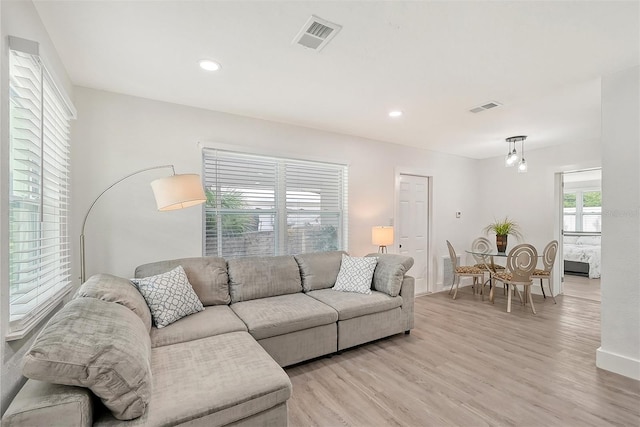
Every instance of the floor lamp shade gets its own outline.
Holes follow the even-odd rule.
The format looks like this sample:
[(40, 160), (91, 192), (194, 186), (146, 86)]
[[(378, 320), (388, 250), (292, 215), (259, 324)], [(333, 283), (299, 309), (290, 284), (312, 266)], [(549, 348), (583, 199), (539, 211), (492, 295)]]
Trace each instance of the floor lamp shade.
[(178, 174), (158, 179), (151, 182), (151, 186), (154, 194), (158, 210), (163, 211), (175, 210), (197, 205), (206, 202), (206, 196), (199, 175), (195, 174)]

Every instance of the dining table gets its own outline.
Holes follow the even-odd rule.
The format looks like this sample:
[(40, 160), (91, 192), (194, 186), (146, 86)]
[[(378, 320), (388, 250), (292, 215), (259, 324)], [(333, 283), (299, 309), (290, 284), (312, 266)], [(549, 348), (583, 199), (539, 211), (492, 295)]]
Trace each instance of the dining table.
[[(465, 250), (465, 252), (475, 256), (474, 258), (480, 257), (485, 265), (490, 274), (488, 279), (484, 282), (482, 288), (488, 281), (491, 290), (493, 286), (493, 276), (497, 271), (498, 269), (495, 262), (494, 257), (503, 258), (508, 258), (508, 252), (501, 252), (497, 250), (485, 250), (479, 251), (469, 250)], [(540, 253), (536, 256), (540, 258), (544, 255)]]

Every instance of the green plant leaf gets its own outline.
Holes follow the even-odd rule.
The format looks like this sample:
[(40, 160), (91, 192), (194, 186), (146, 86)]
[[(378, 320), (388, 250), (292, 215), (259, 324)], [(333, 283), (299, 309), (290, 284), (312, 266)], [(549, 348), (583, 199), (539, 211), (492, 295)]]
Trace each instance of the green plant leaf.
[(495, 233), (498, 236), (511, 235), (519, 239), (523, 237), (518, 223), (506, 217), (501, 221), (495, 220), (484, 228), (483, 230), (487, 235), (491, 232)]

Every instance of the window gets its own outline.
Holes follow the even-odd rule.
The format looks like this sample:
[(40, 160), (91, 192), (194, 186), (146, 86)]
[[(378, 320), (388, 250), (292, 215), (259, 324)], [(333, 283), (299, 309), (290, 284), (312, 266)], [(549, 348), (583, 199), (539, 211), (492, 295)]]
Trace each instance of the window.
[(564, 196), (564, 225), (563, 230), (571, 232), (601, 232), (601, 190), (576, 190), (574, 191), (565, 191)]
[(9, 180), (9, 244), (10, 332), (7, 339), (21, 338), (53, 308), (70, 289), (69, 196), (69, 122), (73, 115), (73, 110), (59, 91), (37, 54), (38, 43), (10, 37), (10, 63)]
[(204, 246), (205, 255), (218, 256), (229, 258), (238, 257), (293, 254), (307, 252), (334, 250), (346, 250), (347, 232), (347, 167), (344, 165), (261, 156), (211, 149), (205, 149), (203, 153), (205, 187), (207, 195)]

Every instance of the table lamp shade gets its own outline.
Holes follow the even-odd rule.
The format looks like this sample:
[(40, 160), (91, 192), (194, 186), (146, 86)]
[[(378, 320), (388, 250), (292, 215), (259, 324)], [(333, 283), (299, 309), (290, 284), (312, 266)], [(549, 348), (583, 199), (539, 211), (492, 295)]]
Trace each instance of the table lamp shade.
[(389, 246), (393, 244), (394, 240), (394, 230), (392, 226), (376, 226), (372, 228), (372, 244), (379, 246)]
[(206, 202), (206, 196), (199, 175), (195, 174), (177, 174), (168, 177), (157, 179), (151, 182), (151, 186), (154, 194), (158, 210), (161, 211), (167, 211), (185, 208)]

